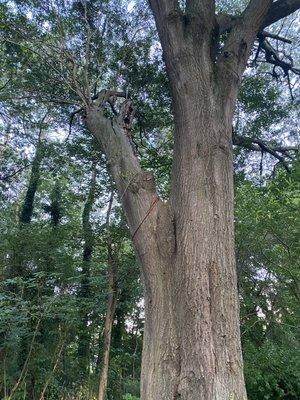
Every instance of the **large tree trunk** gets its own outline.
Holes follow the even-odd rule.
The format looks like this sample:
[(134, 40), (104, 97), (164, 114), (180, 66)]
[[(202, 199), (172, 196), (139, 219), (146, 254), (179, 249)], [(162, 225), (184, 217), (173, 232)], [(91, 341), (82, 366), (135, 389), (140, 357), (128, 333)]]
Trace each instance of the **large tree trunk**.
[[(234, 257), (232, 161), (231, 130), (231, 107), (223, 109), (216, 99), (208, 78), (197, 86), (191, 78), (191, 84), (186, 83), (186, 91), (178, 98), (174, 108), (176, 132), (175, 139), (173, 179), (169, 202), (162, 202), (156, 194), (153, 176), (140, 170), (134, 159), (129, 157), (129, 142), (117, 121), (107, 124), (98, 109), (91, 109), (87, 117), (88, 126), (101, 141), (103, 147), (115, 149), (119, 146), (105, 143), (100, 133), (106, 129), (106, 138), (120, 141), (127, 140), (125, 148), (128, 154), (116, 154), (107, 150), (109, 166), (115, 178), (127, 217), (142, 272), (145, 300), (145, 321), (141, 389), (141, 399), (146, 400), (213, 400), (246, 399), (243, 374), (238, 314), (239, 310)], [(190, 77), (203, 73), (203, 68), (194, 65), (194, 71), (188, 71)], [(115, 172), (119, 164), (122, 174)], [(109, 129), (113, 129), (114, 136), (109, 136)]]
[[(164, 203), (158, 197), (152, 175), (142, 170), (132, 148), (128, 132), (128, 99), (121, 106), (119, 115), (109, 120), (104, 114), (103, 105), (123, 94), (106, 91), (99, 93), (98, 106), (92, 104), (86, 111), (86, 125), (99, 141), (107, 158), (109, 170), (115, 181), (127, 219), (142, 274), (145, 300), (145, 319), (141, 387), (141, 400), (246, 400), (239, 326), (239, 307), (234, 254), (232, 145), (231, 141), (233, 112), (239, 86), (256, 34), (270, 16), (275, 18), (271, 0), (251, 0), (243, 14), (234, 20), (225, 28), (218, 23), (215, 13), (213, 0), (187, 0), (183, 11), (176, 0), (150, 0), (162, 47), (172, 95), (175, 127), (175, 138), (171, 189), (169, 201)], [(219, 33), (230, 29), (223, 47), (219, 49)]]
[[(174, 108), (176, 127), (172, 191), (168, 202), (163, 202), (157, 197), (152, 175), (141, 171), (129, 154), (108, 156), (108, 163), (117, 183), (133, 239), (137, 256), (141, 266), (145, 298), (145, 323), (142, 370), (142, 399), (149, 400), (167, 399), (200, 400), (246, 399), (244, 383), (239, 329), (238, 300), (234, 256), (231, 124), (231, 115), (217, 104), (210, 84), (197, 87), (191, 78), (191, 84), (187, 87), (188, 95), (182, 95)], [(107, 124), (99, 110), (93, 108), (88, 115), (88, 126), (99, 138), (103, 129), (113, 140), (127, 140), (125, 149), (129, 152), (130, 145), (117, 121)], [(122, 175), (113, 171), (119, 164), (123, 170)], [(194, 70), (194, 74), (200, 74), (199, 67)], [(104, 148), (108, 145), (102, 139), (101, 143)], [(114, 136), (109, 135), (109, 129), (113, 129)], [(113, 150), (119, 146), (109, 145)]]
[[(177, 130), (175, 147), (181, 146), (180, 159), (174, 159), (173, 184), (169, 207), (170, 211), (169, 222), (159, 219), (156, 231), (161, 232), (165, 231), (160, 224), (172, 223), (173, 230), (160, 235), (158, 246), (163, 242), (174, 241), (172, 251), (168, 254), (163, 250), (151, 267), (145, 265), (144, 269), (152, 269), (145, 288), (145, 298), (146, 306), (142, 382), (142, 399), (152, 400), (156, 399), (213, 400), (246, 399), (243, 374), (239, 326), (239, 312), (234, 254), (233, 219), (232, 163), (230, 138), (231, 130), (226, 121), (226, 115), (209, 106), (208, 102), (203, 100), (203, 89), (200, 93), (196, 89), (190, 105), (184, 94), (180, 100), (180, 112), (177, 116)], [(206, 98), (211, 97), (212, 93), (207, 93)], [(190, 86), (189, 95), (194, 90)]]

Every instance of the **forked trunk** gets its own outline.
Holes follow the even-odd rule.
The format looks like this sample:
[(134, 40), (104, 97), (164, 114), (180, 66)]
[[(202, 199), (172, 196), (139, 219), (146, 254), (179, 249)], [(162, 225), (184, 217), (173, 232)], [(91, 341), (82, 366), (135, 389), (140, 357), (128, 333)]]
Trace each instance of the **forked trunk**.
[(196, 68), (186, 71), (188, 79), (179, 79), (176, 89), (180, 94), (174, 104), (175, 128), (175, 142), (171, 192), (169, 202), (160, 201), (155, 191), (155, 185), (151, 174), (142, 171), (138, 165), (120, 121), (107, 122), (100, 109), (92, 108), (87, 115), (88, 128), (99, 138), (108, 158), (108, 165), (117, 185), (130, 228), (138, 260), (141, 266), (145, 299), (145, 321), (141, 385), (141, 400), (246, 400), (243, 372), (239, 325), (239, 311), (234, 252), (232, 146), (231, 141), (232, 101), (224, 101), (210, 80), (209, 73), (203, 78), (203, 66), (201, 71)]
[(215, 2), (211, 0), (186, 1), (184, 7), (176, 0), (149, 0), (154, 16), (162, 48), (171, 90), (175, 125), (172, 182), (169, 202), (159, 200), (152, 174), (143, 171), (132, 147), (127, 123), (132, 120), (130, 100), (125, 100), (118, 115), (108, 120), (103, 109), (107, 102), (111, 104), (118, 97), (125, 96), (120, 92), (100, 91), (97, 103), (87, 107), (86, 125), (100, 142), (107, 159), (109, 170), (115, 181), (127, 219), (143, 278), (145, 299), (145, 322), (141, 386), (141, 400), (246, 400), (239, 327), (239, 306), (235, 266), (233, 220), (232, 121), (233, 111), (238, 90), (257, 32), (298, 8), (298, 1), (291, 2), (284, 12), (281, 2), (251, 0), (244, 11), (226, 27), (218, 19), (215, 13)]

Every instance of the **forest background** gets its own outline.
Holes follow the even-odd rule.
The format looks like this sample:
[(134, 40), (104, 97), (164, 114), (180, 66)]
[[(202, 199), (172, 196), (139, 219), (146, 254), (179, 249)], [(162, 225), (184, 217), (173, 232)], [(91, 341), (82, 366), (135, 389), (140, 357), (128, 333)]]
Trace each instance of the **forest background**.
[[(109, 400), (138, 400), (143, 328), (143, 297), (138, 265), (135, 258), (129, 233), (114, 184), (107, 172), (106, 160), (101, 148), (82, 123), (80, 85), (87, 80), (95, 97), (100, 90), (108, 87), (121, 89), (134, 105), (134, 117), (130, 125), (130, 140), (143, 167), (154, 173), (160, 197), (167, 198), (172, 160), (173, 126), (169, 88), (153, 18), (147, 3), (121, 0), (76, 2), (55, 0), (49, 1), (1, 1), (0, 8), (1, 44), (0, 75), (0, 207), (1, 211), (0, 230), (0, 397), (8, 400), (77, 399), (97, 399), (100, 385)], [(299, 176), (299, 69), (287, 71), (266, 62), (266, 52), (258, 53), (258, 40), (244, 76), (234, 118), (234, 164), (236, 249), (243, 353), (247, 391), (250, 400), (280, 399), (295, 400), (300, 397), (299, 323)], [(270, 32), (287, 40), (267, 39), (283, 60), (299, 66), (299, 17), (296, 13), (273, 25)], [(240, 12), (243, 8), (244, 1), (218, 1), (219, 10)], [(107, 104), (107, 117), (114, 114), (114, 104)]]

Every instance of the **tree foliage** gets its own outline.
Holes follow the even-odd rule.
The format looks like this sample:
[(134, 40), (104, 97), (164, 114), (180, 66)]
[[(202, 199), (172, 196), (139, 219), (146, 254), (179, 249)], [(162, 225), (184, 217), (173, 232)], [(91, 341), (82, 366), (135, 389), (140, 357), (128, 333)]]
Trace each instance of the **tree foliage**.
[[(0, 397), (7, 399), (96, 399), (104, 345), (103, 330), (109, 297), (108, 240), (116, 268), (116, 306), (113, 321), (107, 399), (138, 400), (143, 328), (143, 302), (140, 278), (125, 218), (116, 195), (113, 201), (108, 234), (106, 217), (111, 193), (115, 193), (115, 187), (109, 176), (103, 151), (81, 123), (81, 105), (93, 94), (106, 87), (122, 89), (134, 102), (135, 117), (131, 132), (133, 144), (143, 167), (155, 173), (159, 192), (163, 198), (168, 195), (173, 143), (170, 93), (152, 18), (145, 2), (109, 1), (48, 2), (15, 0), (0, 2), (1, 43), (0, 80), (0, 183), (1, 231), (0, 252)], [(236, 247), (241, 308), (241, 326), (247, 390), (250, 400), (282, 399), (295, 400), (300, 396), (300, 360), (296, 350), (299, 346), (299, 207), (300, 195), (296, 116), (298, 112), (299, 80), (291, 77), (294, 102), (291, 101), (290, 88), (283, 76), (274, 80), (265, 64), (257, 62), (255, 68), (246, 73), (235, 114), (234, 135), (248, 138), (243, 147), (235, 147), (236, 229)], [(218, 1), (219, 10), (243, 9), (243, 1)], [(286, 19), (281, 29), (296, 41), (292, 17)], [(109, 117), (115, 112), (113, 105), (105, 110)]]

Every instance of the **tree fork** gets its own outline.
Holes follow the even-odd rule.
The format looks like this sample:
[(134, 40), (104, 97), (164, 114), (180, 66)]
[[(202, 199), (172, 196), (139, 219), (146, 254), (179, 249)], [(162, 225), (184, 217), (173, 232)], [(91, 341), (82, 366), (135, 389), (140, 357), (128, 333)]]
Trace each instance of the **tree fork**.
[(232, 118), (239, 87), (255, 38), (273, 7), (271, 0), (251, 0), (241, 17), (231, 20), (230, 31), (222, 51), (212, 60), (216, 23), (213, 0), (187, 2), (185, 12), (180, 8), (177, 0), (150, 0), (162, 48), (171, 90), (175, 125), (174, 138), (174, 151), (170, 198), (166, 203), (158, 198), (153, 177), (142, 170), (124, 129), (120, 116), (115, 116), (110, 120), (105, 117), (102, 109), (93, 105), (87, 111), (86, 125), (98, 139), (106, 155), (110, 172), (114, 178), (133, 239), (136, 255), (141, 267), (145, 301), (145, 321), (141, 384), (141, 400), (246, 400), (239, 326), (239, 306), (234, 253), (232, 140)]

